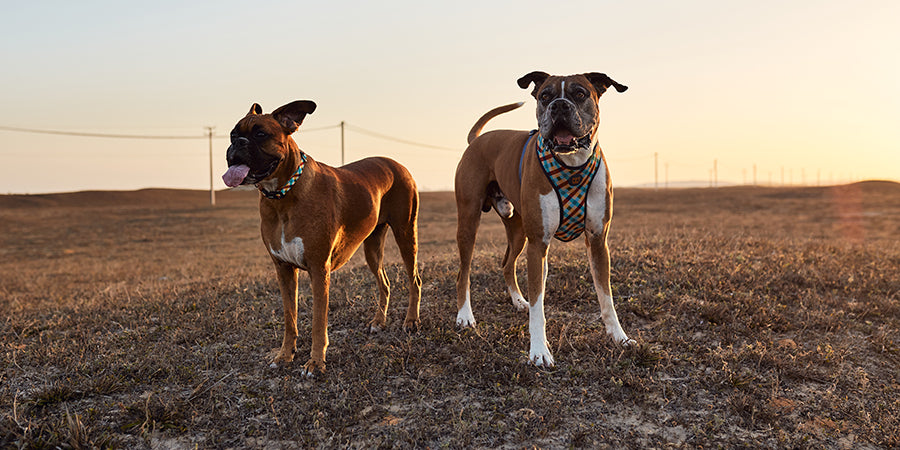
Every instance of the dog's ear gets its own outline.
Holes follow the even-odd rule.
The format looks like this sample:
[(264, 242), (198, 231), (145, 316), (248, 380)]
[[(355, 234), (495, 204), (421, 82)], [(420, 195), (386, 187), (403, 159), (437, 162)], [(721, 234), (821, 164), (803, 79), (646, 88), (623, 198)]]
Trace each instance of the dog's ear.
[(534, 71), (520, 78), (517, 82), (520, 88), (524, 89), (528, 88), (531, 83), (536, 83), (531, 95), (537, 99), (538, 89), (543, 83), (550, 75), (544, 72), (538, 71)]
[(605, 74), (593, 72), (595, 73), (585, 73), (584, 75), (592, 84), (595, 88), (599, 96), (603, 94), (608, 88), (612, 86), (620, 93), (625, 91), (629, 88), (613, 80)]
[(306, 115), (315, 111), (316, 105), (313, 101), (305, 100), (298, 100), (278, 108), (271, 113), (273, 117), (283, 128), (289, 135), (297, 130), (302, 123)]
[(257, 115), (262, 114), (262, 108), (258, 103), (254, 103), (251, 107), (249, 112), (248, 112), (247, 116), (253, 115)]

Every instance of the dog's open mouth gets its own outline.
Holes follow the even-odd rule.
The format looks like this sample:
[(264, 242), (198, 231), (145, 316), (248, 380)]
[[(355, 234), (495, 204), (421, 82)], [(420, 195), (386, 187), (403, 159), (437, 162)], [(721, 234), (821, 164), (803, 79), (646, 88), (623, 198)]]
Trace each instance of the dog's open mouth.
[(250, 167), (243, 164), (231, 165), (222, 177), (227, 187), (236, 187), (242, 184), (242, 183), (249, 173)]
[(570, 147), (575, 145), (576, 138), (569, 130), (562, 128), (557, 130), (553, 134), (553, 141), (556, 146)]
[(252, 184), (265, 179), (275, 170), (280, 162), (277, 158), (265, 170), (251, 173), (251, 168), (245, 164), (239, 164), (231, 165), (222, 177), (227, 187), (236, 187), (242, 184)]

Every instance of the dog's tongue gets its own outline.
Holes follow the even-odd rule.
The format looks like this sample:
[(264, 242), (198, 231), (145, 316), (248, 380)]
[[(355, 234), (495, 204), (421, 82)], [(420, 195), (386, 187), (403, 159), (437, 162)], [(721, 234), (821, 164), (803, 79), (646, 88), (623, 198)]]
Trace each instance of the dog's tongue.
[(562, 130), (557, 132), (554, 136), (554, 140), (557, 145), (564, 146), (571, 146), (574, 144), (575, 138), (572, 134), (564, 130)]
[(243, 181), (251, 169), (246, 165), (240, 164), (242, 165), (234, 165), (229, 167), (227, 171), (223, 176), (223, 180), (228, 187), (235, 187), (240, 185)]

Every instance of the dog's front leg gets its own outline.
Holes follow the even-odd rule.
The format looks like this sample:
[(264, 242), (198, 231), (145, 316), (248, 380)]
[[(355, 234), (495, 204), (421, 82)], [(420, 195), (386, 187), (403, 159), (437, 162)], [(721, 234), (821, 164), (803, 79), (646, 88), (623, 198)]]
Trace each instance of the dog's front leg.
[(313, 296), (312, 341), (309, 361), (304, 365), (303, 373), (307, 376), (312, 376), (316, 371), (325, 372), (325, 354), (329, 343), (327, 334), (329, 301), (330, 269), (330, 265), (327, 264), (323, 267), (309, 268)]
[(600, 234), (588, 233), (587, 240), (591, 272), (594, 285), (600, 305), (602, 318), (608, 335), (618, 344), (627, 346), (636, 342), (629, 338), (621, 327), (612, 299), (610, 280), (610, 260), (607, 242), (608, 223)]
[(297, 327), (297, 306), (298, 296), (297, 292), (298, 274), (298, 269), (290, 264), (280, 262), (276, 262), (275, 266), (281, 295), (283, 303), (284, 327), (284, 333), (282, 345), (280, 349), (275, 349), (276, 355), (274, 359), (273, 366), (292, 362), (296, 346), (296, 339), (298, 334)]
[(554, 367), (554, 360), (549, 349), (546, 337), (546, 321), (544, 313), (544, 300), (546, 280), (548, 272), (547, 256), (548, 244), (538, 239), (528, 241), (526, 253), (528, 276), (528, 290), (530, 302), (529, 311), (529, 324), (530, 346), (529, 360), (538, 367)]

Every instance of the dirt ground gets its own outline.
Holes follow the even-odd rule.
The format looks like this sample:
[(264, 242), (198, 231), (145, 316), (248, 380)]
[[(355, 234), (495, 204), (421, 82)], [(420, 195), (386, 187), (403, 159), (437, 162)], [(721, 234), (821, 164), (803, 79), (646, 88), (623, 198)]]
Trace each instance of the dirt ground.
[[(208, 206), (208, 192), (153, 190), (0, 197), (0, 306), (3, 367), (0, 373), (0, 447), (5, 448), (797, 448), (867, 449), (900, 447), (900, 185), (885, 181), (830, 187), (617, 190), (610, 242), (615, 303), (624, 330), (640, 344), (623, 350), (606, 337), (581, 240), (551, 244), (546, 308), (548, 336), (557, 365), (548, 371), (528, 365), (527, 314), (513, 309), (498, 267), (506, 246), (502, 225), (492, 212), (484, 215), (476, 249), (471, 298), (478, 328), (462, 330), (455, 328), (456, 216), (452, 193), (421, 194), (419, 265), (423, 282), (422, 321), (416, 333), (401, 331), (407, 285), (391, 238), (386, 259), (393, 297), (387, 330), (371, 335), (365, 329), (374, 312), (374, 280), (360, 254), (332, 277), (327, 374), (311, 380), (299, 374), (309, 348), (310, 302), (300, 310), (298, 363), (270, 369), (270, 350), (280, 344), (282, 313), (272, 267), (260, 240), (256, 191), (219, 191), (217, 207)], [(301, 297), (311, 299), (307, 278), (301, 275)], [(521, 260), (519, 277), (523, 287), (527, 277)]]

